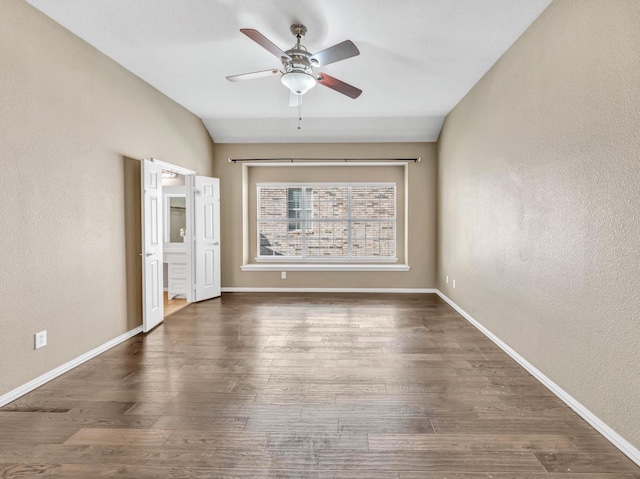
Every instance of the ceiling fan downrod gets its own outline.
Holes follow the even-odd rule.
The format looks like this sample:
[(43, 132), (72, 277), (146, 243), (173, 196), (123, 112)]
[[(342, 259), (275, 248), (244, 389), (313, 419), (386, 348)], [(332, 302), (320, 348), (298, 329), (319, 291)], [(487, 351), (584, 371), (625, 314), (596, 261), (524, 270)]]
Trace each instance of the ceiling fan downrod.
[(297, 40), (295, 48), (298, 49), (300, 46), (300, 42), (302, 38), (306, 35), (307, 31), (307, 27), (301, 24), (294, 24), (290, 26), (290, 30)]

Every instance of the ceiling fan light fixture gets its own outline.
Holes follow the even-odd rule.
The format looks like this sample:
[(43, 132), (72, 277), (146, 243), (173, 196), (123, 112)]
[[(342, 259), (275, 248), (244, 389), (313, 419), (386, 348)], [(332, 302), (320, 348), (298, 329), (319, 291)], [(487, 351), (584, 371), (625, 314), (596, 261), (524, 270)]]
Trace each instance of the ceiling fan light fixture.
[(306, 93), (316, 85), (317, 81), (315, 77), (307, 73), (299, 71), (291, 71), (282, 75), (281, 80), (282, 84), (286, 86), (289, 90), (295, 94), (302, 95)]

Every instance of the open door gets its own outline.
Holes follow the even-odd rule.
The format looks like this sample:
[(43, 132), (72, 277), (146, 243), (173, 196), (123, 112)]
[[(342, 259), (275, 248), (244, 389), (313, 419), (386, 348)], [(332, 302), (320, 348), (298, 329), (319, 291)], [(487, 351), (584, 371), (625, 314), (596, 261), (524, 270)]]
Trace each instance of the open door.
[(220, 296), (221, 292), (220, 261), (220, 198), (219, 179), (193, 175), (189, 179), (188, 187), (191, 191), (187, 195), (191, 201), (193, 225), (193, 246), (192, 251), (194, 280), (193, 293), (193, 301), (200, 301)]
[(143, 332), (148, 332), (161, 322), (164, 316), (163, 293), (163, 246), (162, 223), (162, 166), (146, 159), (142, 161), (141, 172), (143, 201), (142, 210), (142, 250), (143, 272)]

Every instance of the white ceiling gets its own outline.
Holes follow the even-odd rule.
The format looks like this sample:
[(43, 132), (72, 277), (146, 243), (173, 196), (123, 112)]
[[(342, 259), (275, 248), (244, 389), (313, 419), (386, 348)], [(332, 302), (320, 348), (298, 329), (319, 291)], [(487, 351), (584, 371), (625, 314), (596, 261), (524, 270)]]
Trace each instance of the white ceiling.
[[(545, 0), (150, 0), (27, 0), (31, 4), (201, 118), (215, 142), (359, 142), (436, 141), (447, 114), (552, 1)], [(308, 32), (302, 43), (314, 53), (347, 39), (354, 41), (361, 55), (319, 69), (365, 91), (355, 100), (319, 85), (304, 96), (302, 130), (297, 129), (297, 109), (288, 107), (289, 94), (277, 76), (233, 83), (224, 78), (229, 75), (281, 67), (280, 60), (238, 31), (241, 27), (256, 29), (285, 51), (296, 43), (288, 27), (294, 23), (306, 24)]]

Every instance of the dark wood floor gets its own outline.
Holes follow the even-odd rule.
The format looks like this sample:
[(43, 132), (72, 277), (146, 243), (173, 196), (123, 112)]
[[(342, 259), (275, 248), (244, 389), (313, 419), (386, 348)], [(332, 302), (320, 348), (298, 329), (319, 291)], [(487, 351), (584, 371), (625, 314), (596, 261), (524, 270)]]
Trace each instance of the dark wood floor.
[(121, 478), (159, 479), (163, 478), (468, 479), (640, 479), (640, 469), (610, 444), (435, 295), (341, 295), (235, 294), (183, 308), (150, 334), (133, 338), (0, 410), (0, 477)]

